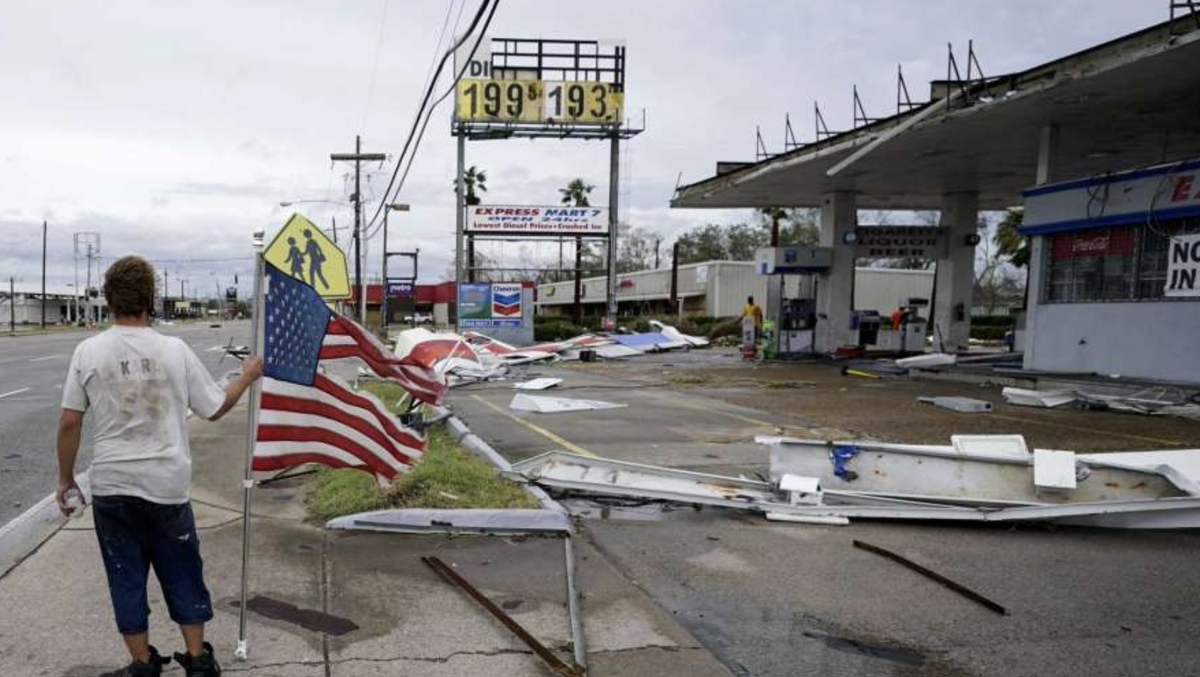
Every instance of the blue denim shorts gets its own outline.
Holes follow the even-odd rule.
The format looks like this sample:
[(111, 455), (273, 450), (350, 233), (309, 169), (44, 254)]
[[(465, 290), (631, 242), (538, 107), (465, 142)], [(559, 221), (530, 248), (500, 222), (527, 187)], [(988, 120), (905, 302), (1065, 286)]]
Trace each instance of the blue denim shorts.
[(171, 619), (178, 624), (188, 625), (204, 623), (213, 617), (211, 598), (203, 579), (203, 567), (191, 504), (164, 505), (129, 496), (94, 496), (92, 505), (96, 531), (105, 568), (118, 628), (120, 634), (137, 634), (147, 631), (150, 611), (147, 600), (147, 582), (149, 570), (153, 568), (165, 598)]

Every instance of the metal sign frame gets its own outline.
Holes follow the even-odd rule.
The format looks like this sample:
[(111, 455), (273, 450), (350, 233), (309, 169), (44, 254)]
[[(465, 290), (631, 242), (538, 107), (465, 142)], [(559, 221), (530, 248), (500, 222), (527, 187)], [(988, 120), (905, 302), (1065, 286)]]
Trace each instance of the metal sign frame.
[[(487, 63), (480, 74), (491, 80), (519, 82), (535, 81), (601, 83), (622, 96), (622, 108), (615, 122), (578, 121), (574, 120), (504, 121), (459, 119), (457, 94), (451, 122), (451, 134), (457, 138), (456, 220), (456, 283), (468, 282), (466, 273), (475, 269), (466, 262), (467, 247), (463, 243), (469, 236), (472, 253), (476, 233), (466, 234), (465, 173), (465, 141), (519, 138), (536, 138), (608, 140), (610, 144), (609, 179), (609, 232), (602, 238), (597, 234), (579, 235), (549, 234), (552, 238), (575, 237), (579, 243), (584, 239), (601, 239), (606, 241), (607, 274), (606, 319), (614, 321), (617, 311), (616, 288), (616, 265), (619, 224), (618, 218), (620, 142), (631, 138), (644, 131), (644, 114), (642, 127), (634, 127), (624, 122), (626, 49), (623, 44), (586, 40), (484, 37), (490, 48), (483, 50)], [(547, 235), (503, 233), (505, 239), (545, 239)], [(577, 265), (574, 270), (578, 281), (579, 273)]]

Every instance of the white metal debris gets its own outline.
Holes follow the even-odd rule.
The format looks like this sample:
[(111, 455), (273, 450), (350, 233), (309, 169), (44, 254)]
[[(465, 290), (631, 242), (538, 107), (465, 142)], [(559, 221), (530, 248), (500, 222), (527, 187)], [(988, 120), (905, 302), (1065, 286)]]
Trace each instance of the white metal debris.
[(1038, 449), (1033, 452), (1034, 485), (1040, 491), (1050, 491), (1063, 492), (1077, 489), (1077, 466), (1074, 452), (1067, 451)]
[(532, 379), (528, 381), (515, 383), (513, 387), (520, 390), (543, 390), (554, 387), (563, 382), (562, 378), (543, 377)]
[(708, 339), (691, 335), (684, 334), (675, 327), (670, 325), (666, 325), (657, 320), (650, 320), (649, 325), (664, 336), (673, 341), (682, 341), (694, 347), (707, 347), (709, 343)]
[(510, 408), (519, 411), (527, 411), (539, 413), (560, 413), (565, 412), (621, 408), (628, 405), (601, 401), (556, 397), (528, 395), (523, 393), (516, 393), (510, 404)]
[(956, 397), (941, 396), (937, 397), (917, 397), (919, 402), (927, 403), (942, 408), (953, 411), (967, 413), (986, 413), (992, 411), (992, 405), (988, 402), (976, 399), (964, 397)]
[(561, 512), (543, 509), (394, 509), (353, 514), (337, 518), (326, 523), (326, 529), (388, 532), (397, 533), (466, 533), (496, 535), (510, 535), (534, 533), (547, 533), (568, 534), (571, 529), (569, 516)]
[(1041, 391), (1011, 387), (1004, 387), (1001, 393), (1007, 402), (1014, 405), (1047, 408), (1055, 408), (1076, 401), (1077, 397), (1072, 392), (1065, 390), (1051, 390)]
[(935, 368), (955, 365), (954, 364), (958, 361), (955, 355), (943, 353), (929, 353), (895, 360), (895, 364), (900, 367), (907, 369), (926, 368)]
[(984, 457), (988, 456), (1004, 459), (1013, 459), (1023, 462), (1028, 460), (1030, 452), (1022, 435), (951, 435), (951, 443), (957, 453), (967, 456)]

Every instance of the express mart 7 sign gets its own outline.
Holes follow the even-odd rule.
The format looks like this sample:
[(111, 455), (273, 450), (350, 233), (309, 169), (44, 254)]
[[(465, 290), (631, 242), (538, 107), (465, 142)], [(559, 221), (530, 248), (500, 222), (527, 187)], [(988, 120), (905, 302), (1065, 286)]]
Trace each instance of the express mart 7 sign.
[(456, 86), (455, 116), (457, 120), (468, 121), (578, 123), (617, 123), (622, 119), (623, 91), (613, 84), (601, 82), (478, 79), (461, 79)]

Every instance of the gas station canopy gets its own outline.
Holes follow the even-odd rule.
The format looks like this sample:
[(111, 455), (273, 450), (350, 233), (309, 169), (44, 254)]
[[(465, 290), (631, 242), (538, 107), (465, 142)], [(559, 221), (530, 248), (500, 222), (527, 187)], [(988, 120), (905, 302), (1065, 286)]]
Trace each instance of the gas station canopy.
[[(1052, 180), (1089, 176), (1200, 155), (1200, 32), (1193, 17), (1157, 25), (1019, 73), (970, 81), (934, 82), (932, 102), (754, 163), (719, 163), (716, 176), (678, 188), (670, 204), (675, 208), (817, 207), (826, 193), (845, 190), (855, 194), (859, 209), (938, 209), (947, 193), (977, 192), (980, 209), (1000, 209), (1021, 203), (1021, 191), (1037, 183), (1040, 147), (1053, 155), (1042, 160), (1053, 168)], [(1042, 137), (1053, 127), (1054, 142), (1047, 145)]]

